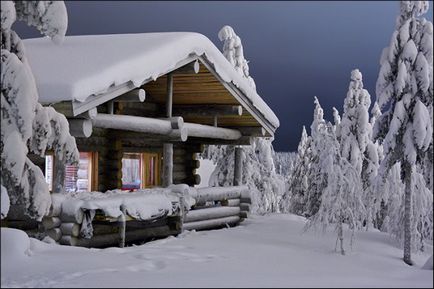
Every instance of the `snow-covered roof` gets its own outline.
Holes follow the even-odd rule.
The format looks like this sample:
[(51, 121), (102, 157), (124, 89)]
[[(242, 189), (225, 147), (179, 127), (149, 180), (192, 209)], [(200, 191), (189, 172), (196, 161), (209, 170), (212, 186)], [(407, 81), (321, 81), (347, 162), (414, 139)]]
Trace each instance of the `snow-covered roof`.
[(276, 129), (279, 125), (279, 120), (273, 112), (250, 85), (247, 80), (240, 75), (210, 40), (202, 34), (186, 32), (168, 32), (160, 33), (67, 36), (61, 45), (56, 45), (46, 38), (28, 39), (24, 41), (27, 56), (36, 80), (39, 92), (40, 102), (45, 103), (54, 103), (62, 101), (75, 101), (82, 102), (87, 101), (89, 97), (103, 93), (113, 86), (124, 84), (131, 81), (137, 87), (148, 81), (173, 70), (181, 62), (193, 56), (201, 56), (211, 63), (215, 71), (223, 81), (234, 85), (250, 100), (252, 104)]

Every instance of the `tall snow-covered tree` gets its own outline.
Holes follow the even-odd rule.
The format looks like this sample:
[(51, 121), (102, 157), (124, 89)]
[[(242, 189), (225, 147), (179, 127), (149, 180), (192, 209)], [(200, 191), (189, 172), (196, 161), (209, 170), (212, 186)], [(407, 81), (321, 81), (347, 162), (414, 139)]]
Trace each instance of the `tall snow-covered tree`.
[[(242, 183), (248, 186), (250, 190), (252, 199), (252, 212), (257, 213), (278, 212), (280, 200), (282, 197), (285, 187), (285, 183), (283, 177), (276, 173), (273, 157), (274, 152), (271, 139), (255, 138), (252, 146), (243, 146), (244, 155), (242, 167), (243, 166)], [(224, 153), (219, 155), (216, 163), (216, 167), (210, 178), (209, 186), (232, 186), (234, 173), (234, 146), (227, 146)]]
[(0, 143), (1, 153), (1, 182), (8, 192), (12, 205), (17, 205), (25, 209), (25, 213), (31, 217), (39, 219), (49, 211), (51, 203), (48, 187), (42, 172), (27, 156), (29, 152), (44, 156), (47, 149), (52, 149), (59, 160), (65, 163), (74, 163), (78, 161), (78, 151), (76, 147), (75, 140), (69, 133), (69, 127), (66, 118), (53, 109), (41, 106), (38, 102), (38, 94), (36, 84), (26, 57), (24, 47), (20, 37), (10, 28), (16, 19), (22, 20), (28, 24), (34, 26), (57, 43), (61, 42), (66, 31), (67, 23), (67, 17), (65, 5), (60, 1), (1, 1), (1, 139)]
[[(399, 161), (402, 169), (402, 177), (405, 185), (404, 204), (404, 263), (412, 264), (411, 255), (413, 227), (418, 225), (419, 221), (412, 218), (413, 200), (423, 197), (425, 189), (415, 186), (417, 169), (423, 161), (432, 142), (433, 58), (433, 24), (421, 16), (428, 11), (428, 1), (401, 1), (400, 14), (397, 19), (396, 27), (389, 46), (383, 50), (380, 62), (381, 67), (376, 87), (377, 99), (379, 106), (386, 111), (378, 118), (374, 130), (374, 137), (383, 141), (384, 151), (384, 158), (379, 172), (385, 176), (392, 166)], [(429, 205), (432, 211), (432, 201)]]
[(341, 254), (345, 255), (343, 227), (344, 223), (348, 224), (350, 229), (354, 230), (361, 227), (361, 221), (362, 217), (365, 213), (361, 194), (357, 190), (360, 185), (360, 178), (355, 168), (346, 158), (341, 155), (339, 143), (336, 136), (332, 123), (327, 123), (326, 128), (321, 131), (323, 146), (319, 153), (319, 159), (318, 164), (324, 177), (324, 186), (321, 194), (318, 208), (312, 216), (308, 219), (307, 228), (320, 226), (325, 229), (332, 224), (335, 227), (340, 245), (340, 250)]
[(308, 190), (305, 209), (303, 215), (308, 217), (314, 215), (318, 210), (320, 205), (322, 192), (326, 186), (326, 175), (320, 163), (320, 158), (321, 152), (325, 150), (325, 143), (323, 139), (327, 126), (323, 116), (323, 110), (316, 96), (314, 101), (315, 105), (313, 120), (311, 127), (311, 142), (310, 146), (311, 150), (311, 163), (307, 175), (308, 184), (307, 184)]
[(291, 176), (288, 191), (284, 195), (282, 202), (282, 211), (289, 212), (300, 215), (304, 215), (305, 208), (307, 201), (308, 189), (309, 191), (308, 182), (308, 176), (307, 174), (309, 170), (311, 159), (311, 139), (308, 135), (304, 126), (303, 127), (301, 138), (298, 147), (297, 156), (295, 166), (293, 172)]
[(249, 73), (249, 69), (248, 62), (244, 57), (243, 46), (240, 37), (236, 34), (231, 26), (226, 25), (222, 27), (218, 34), (220, 41), (224, 41), (223, 48), (223, 54), (226, 58), (244, 78), (246, 78), (252, 88), (256, 89), (255, 82)]

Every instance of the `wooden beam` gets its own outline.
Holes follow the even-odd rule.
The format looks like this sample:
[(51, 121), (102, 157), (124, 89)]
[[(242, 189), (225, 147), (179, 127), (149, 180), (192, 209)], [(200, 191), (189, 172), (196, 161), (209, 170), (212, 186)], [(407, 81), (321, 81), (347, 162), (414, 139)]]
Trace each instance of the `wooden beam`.
[(166, 98), (166, 116), (170, 118), (171, 116), (172, 118), (172, 112), (173, 94), (173, 76), (170, 72), (167, 76)]
[(234, 179), (233, 184), (234, 186), (238, 186), (242, 184), (242, 179), (243, 159), (243, 151), (241, 147), (236, 147), (235, 149), (235, 153), (234, 172)]
[(144, 89), (136, 88), (114, 99), (115, 102), (144, 102), (146, 98), (146, 93)]
[(92, 121), (88, 119), (78, 119), (74, 118), (76, 119), (68, 119), (69, 125), (70, 134), (73, 136), (78, 137), (83, 137), (87, 138), (91, 136), (93, 129)]
[(172, 73), (177, 74), (196, 74), (199, 72), (200, 68), (200, 64), (199, 64), (198, 60), (196, 60), (183, 66), (173, 71)]
[[(186, 141), (188, 131), (184, 127), (184, 126), (180, 129), (172, 129), (173, 122), (169, 120), (165, 120), (145, 117), (122, 115), (116, 115), (104, 114), (100, 113), (93, 121), (93, 126), (101, 128), (106, 128), (130, 131), (139, 132), (158, 135), (164, 135), (170, 138)], [(182, 122), (178, 120), (178, 124)]]
[(237, 128), (242, 134), (242, 135), (256, 137), (264, 137), (266, 134), (266, 130), (262, 127), (241, 127), (241, 126)]
[(185, 117), (194, 117), (203, 116), (207, 117), (220, 116), (241, 116), (243, 112), (243, 109), (241, 105), (176, 105), (172, 108), (175, 115), (179, 115)]
[(68, 101), (65, 101), (57, 103), (50, 105), (58, 112), (64, 115), (68, 118), (78, 118), (93, 119), (97, 114), (97, 110), (96, 108), (92, 108), (78, 115), (74, 116), (73, 107), (72, 102)]
[(162, 181), (163, 187), (167, 187), (173, 184), (173, 144), (171, 143), (164, 143), (163, 146), (163, 172)]
[(188, 142), (190, 144), (196, 144), (217, 145), (252, 145), (253, 143), (253, 138), (248, 136), (243, 136), (240, 138), (236, 140), (226, 140), (216, 139), (206, 138), (190, 137), (189, 135)]
[(184, 123), (184, 127), (186, 127), (188, 131), (188, 135), (193, 137), (210, 138), (215, 139), (232, 140), (236, 140), (242, 137), (241, 133), (237, 130), (217, 127), (192, 123)]

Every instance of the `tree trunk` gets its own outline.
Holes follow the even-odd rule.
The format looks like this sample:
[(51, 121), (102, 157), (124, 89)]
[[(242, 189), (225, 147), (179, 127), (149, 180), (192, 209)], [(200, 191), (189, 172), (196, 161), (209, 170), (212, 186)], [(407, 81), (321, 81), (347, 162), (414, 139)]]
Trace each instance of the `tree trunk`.
[(340, 250), (342, 255), (345, 255), (344, 245), (343, 244), (344, 240), (343, 233), (343, 223), (341, 219), (338, 224), (338, 236), (340, 243)]
[(404, 257), (403, 259), (405, 263), (411, 266), (413, 263), (411, 259), (411, 221), (412, 211), (411, 213), (412, 205), (412, 196), (411, 183), (412, 167), (406, 160), (404, 163), (404, 171), (405, 175), (404, 180), (405, 184), (404, 207)]

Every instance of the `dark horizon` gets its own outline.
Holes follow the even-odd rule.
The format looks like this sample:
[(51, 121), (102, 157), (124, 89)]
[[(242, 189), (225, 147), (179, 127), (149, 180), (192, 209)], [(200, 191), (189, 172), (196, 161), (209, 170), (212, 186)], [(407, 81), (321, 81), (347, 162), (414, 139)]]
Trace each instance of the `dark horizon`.
[[(259, 2), (222, 1), (66, 1), (69, 21), (67, 35), (133, 33), (176, 31), (192, 31), (204, 34), (221, 50), (222, 44), (216, 35), (223, 25), (231, 25), (243, 42), (245, 56), (249, 63), (251, 76), (255, 79), (258, 93), (271, 108), (279, 118), (281, 125), (277, 131), (273, 144), (276, 151), (296, 151), (303, 124), (309, 132), (314, 108), (313, 102), (314, 96), (318, 97), (324, 110), (325, 119), (333, 120), (331, 107), (335, 106), (341, 113), (349, 82), (351, 70), (357, 68), (362, 72), (365, 87), (371, 95), (372, 103), (375, 99), (375, 84), (378, 74), (380, 56), (383, 48), (388, 46), (399, 10), (399, 1), (333, 1), (329, 2), (317, 1), (265, 1)], [(18, 21), (13, 27), (22, 38), (40, 37), (35, 28), (30, 28)], [(432, 22), (432, 0), (429, 10), (425, 17)]]

